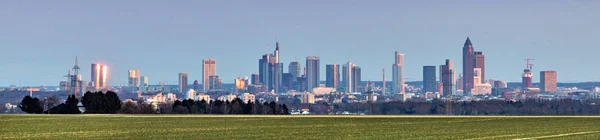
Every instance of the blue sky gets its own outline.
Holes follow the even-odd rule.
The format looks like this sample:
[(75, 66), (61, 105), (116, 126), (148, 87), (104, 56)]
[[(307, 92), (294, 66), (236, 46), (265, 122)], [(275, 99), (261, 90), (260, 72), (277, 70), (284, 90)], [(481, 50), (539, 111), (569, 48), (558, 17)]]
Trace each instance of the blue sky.
[(188, 72), (190, 81), (201, 78), (201, 60), (205, 58), (217, 58), (217, 74), (230, 84), (235, 77), (245, 77), (258, 71), (258, 60), (265, 51), (265, 46), (269, 44), (269, 51), (273, 51), (276, 36), (281, 44), (281, 61), (285, 63), (285, 72), (290, 61), (297, 59), (304, 67), (306, 56), (316, 55), (321, 57), (321, 80), (325, 77), (325, 64), (353, 62), (362, 68), (362, 80), (382, 80), (381, 69), (385, 67), (389, 80), (395, 51), (405, 52), (405, 76), (408, 81), (422, 80), (422, 65), (439, 65), (449, 58), (453, 60), (456, 71), (462, 71), (461, 49), (468, 35), (477, 51), (483, 51), (486, 56), (486, 77), (508, 81), (520, 81), (520, 76), (525, 65), (524, 58), (534, 58), (534, 81), (538, 81), (539, 70), (557, 70), (559, 82), (598, 81), (600, 77), (596, 74), (600, 69), (596, 64), (596, 55), (600, 50), (597, 41), (600, 36), (599, 1), (521, 1), (517, 0), (499, 1), (420, 1), (308, 0), (298, 1), (264, 0), (240, 1), (222, 0), (215, 1), (199, 0), (168, 1), (158, 0), (107, 0), (97, 1), (58, 0), (54, 1), (0, 1), (0, 85), (20, 84), (25, 85), (56, 85), (73, 65), (74, 57), (78, 56), (84, 80), (90, 81), (90, 64), (96, 62), (108, 64), (110, 72), (109, 85), (126, 85), (127, 69), (141, 69), (141, 75), (148, 76), (151, 84), (162, 82), (177, 84), (178, 72)]

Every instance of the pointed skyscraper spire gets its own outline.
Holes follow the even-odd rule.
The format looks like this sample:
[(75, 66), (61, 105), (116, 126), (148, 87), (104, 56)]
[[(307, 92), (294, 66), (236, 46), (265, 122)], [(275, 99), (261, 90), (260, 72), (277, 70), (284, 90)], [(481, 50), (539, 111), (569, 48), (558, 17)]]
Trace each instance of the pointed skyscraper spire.
[(472, 44), (469, 37), (468, 36), (464, 45), (465, 47), (470, 46), (472, 46)]
[(279, 50), (279, 46), (278, 39), (276, 36), (276, 50)]

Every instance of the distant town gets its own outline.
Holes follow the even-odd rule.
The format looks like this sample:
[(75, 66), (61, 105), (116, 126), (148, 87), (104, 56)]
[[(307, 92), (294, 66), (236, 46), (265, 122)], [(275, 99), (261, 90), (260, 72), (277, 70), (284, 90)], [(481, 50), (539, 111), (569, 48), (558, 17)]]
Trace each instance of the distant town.
[[(188, 77), (188, 72), (182, 72), (178, 74), (179, 83), (175, 85), (169, 85), (163, 82), (151, 85), (151, 77), (142, 75), (143, 70), (132, 68), (128, 72), (128, 86), (108, 86), (107, 78), (110, 73), (107, 65), (95, 63), (89, 67), (80, 67), (76, 56), (74, 65), (65, 76), (65, 81), (57, 81), (58, 86), (24, 87), (13, 85), (7, 88), (0, 88), (0, 101), (9, 109), (14, 109), (24, 96), (28, 95), (42, 99), (51, 96), (57, 96), (62, 100), (66, 100), (70, 94), (82, 97), (86, 91), (112, 91), (117, 93), (122, 101), (140, 101), (157, 106), (162, 103), (171, 103), (178, 100), (201, 100), (210, 101), (214, 100), (229, 101), (239, 98), (246, 102), (271, 102), (310, 105), (315, 104), (368, 103), (445, 100), (443, 101), (479, 101), (496, 100), (515, 101), (531, 99), (542, 99), (546, 100), (563, 99), (581, 100), (598, 98), (600, 83), (557, 83), (557, 70), (534, 70), (534, 58), (524, 58), (524, 66), (521, 83), (508, 83), (498, 79), (486, 79), (485, 56), (483, 52), (476, 50), (468, 36), (462, 48), (462, 72), (457, 72), (453, 65), (456, 61), (450, 59), (440, 60), (438, 66), (422, 66), (422, 81), (405, 82), (404, 71), (404, 54), (399, 51), (394, 52), (394, 62), (390, 68), (381, 68), (382, 81), (364, 81), (361, 77), (361, 66), (349, 61), (342, 64), (331, 64), (321, 65), (319, 56), (307, 56), (305, 63), (295, 61), (288, 64), (288, 72), (283, 72), (284, 62), (279, 61), (279, 42), (274, 43), (276, 47), (273, 53), (264, 53), (258, 60), (258, 72), (250, 74), (249, 78), (245, 76), (233, 79), (221, 79), (217, 73), (217, 59), (202, 59), (202, 79), (191, 81)], [(292, 113), (310, 112), (307, 108), (300, 106), (292, 109)], [(319, 79), (321, 66), (325, 66), (326, 74), (325, 82)], [(86, 68), (92, 72), (89, 78), (78, 73)], [(386, 69), (391, 69), (392, 79), (386, 79)], [(235, 81), (232, 85), (223, 81)], [(539, 82), (534, 83), (538, 78)]]

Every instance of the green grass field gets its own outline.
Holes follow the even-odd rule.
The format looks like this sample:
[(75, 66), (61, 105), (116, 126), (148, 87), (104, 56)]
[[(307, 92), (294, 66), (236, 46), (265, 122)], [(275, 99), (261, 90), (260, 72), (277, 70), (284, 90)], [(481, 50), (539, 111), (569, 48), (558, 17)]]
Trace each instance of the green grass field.
[(186, 115), (0, 115), (0, 139), (262, 139), (317, 139), (321, 140), (334, 139), (577, 139), (600, 139), (600, 117), (457, 117), (435, 116), (287, 116), (250, 116)]

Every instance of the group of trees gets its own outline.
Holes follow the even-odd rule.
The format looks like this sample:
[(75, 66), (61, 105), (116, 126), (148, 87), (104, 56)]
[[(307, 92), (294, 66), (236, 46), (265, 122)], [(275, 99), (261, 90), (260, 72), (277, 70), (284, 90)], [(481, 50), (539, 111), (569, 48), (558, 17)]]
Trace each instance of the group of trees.
[[(600, 106), (592, 100), (579, 100), (565, 99), (555, 100), (527, 99), (529, 100), (517, 101), (507, 101), (497, 100), (461, 102), (450, 102), (450, 103), (440, 100), (434, 100), (430, 102), (422, 101), (393, 102), (379, 103), (359, 103), (337, 104), (333, 104), (333, 111), (365, 112), (367, 114), (397, 114), (420, 115), (600, 115)], [(315, 105), (310, 108), (319, 108), (319, 106), (330, 106), (328, 105)]]
[(85, 113), (98, 114), (114, 114), (118, 112), (121, 108), (121, 104), (122, 102), (119, 98), (116, 92), (108, 91), (106, 93), (100, 92), (93, 92), (87, 91), (82, 98), (82, 104), (85, 108)]
[(204, 100), (196, 101), (190, 99), (181, 101), (177, 100), (172, 105), (164, 104), (160, 105), (160, 113), (164, 113), (166, 114), (170, 113), (187, 114), (264, 114), (262, 115), (271, 114), (276, 114), (278, 115), (289, 114), (289, 108), (284, 104), (277, 104), (274, 102), (266, 102), (261, 104), (257, 101), (247, 103), (240, 98), (236, 98), (230, 102), (231, 101), (220, 101), (222, 100), (210, 101), (208, 102)]
[(37, 98), (38, 97), (33, 98), (30, 96), (25, 96), (22, 100), (18, 105), (19, 108), (23, 111), (27, 113), (34, 114), (38, 114), (43, 113), (44, 109), (42, 102)]
[(53, 107), (46, 111), (44, 111), (44, 114), (81, 114), (81, 112), (78, 108), (78, 105), (79, 101), (76, 97), (75, 95), (70, 95), (65, 102), (66, 103), (63, 103)]
[[(79, 109), (78, 105), (80, 101), (75, 95), (69, 95), (64, 103), (57, 105), (59, 101), (58, 97), (54, 96), (51, 96), (44, 99), (33, 98), (29, 96), (25, 96), (22, 100), (18, 105), (21, 110), (27, 113), (34, 114), (42, 114), (40, 113), (49, 114), (80, 114), (82, 113)], [(82, 103), (86, 110), (85, 113), (95, 113), (99, 114), (106, 113), (117, 113), (121, 108), (121, 101), (118, 96), (115, 92), (109, 91), (105, 93), (99, 92), (89, 92), (88, 90), (82, 98), (81, 104)], [(46, 111), (45, 108), (50, 108)]]

